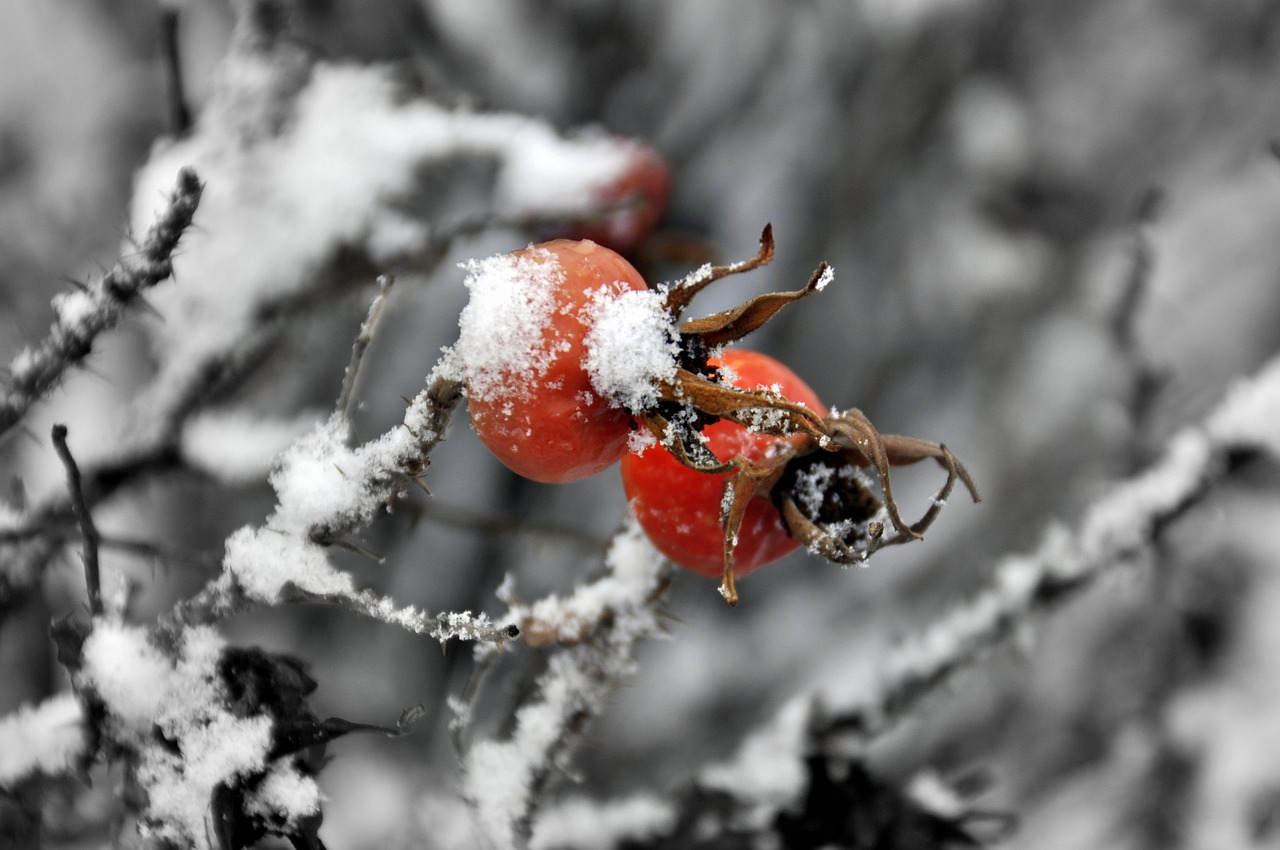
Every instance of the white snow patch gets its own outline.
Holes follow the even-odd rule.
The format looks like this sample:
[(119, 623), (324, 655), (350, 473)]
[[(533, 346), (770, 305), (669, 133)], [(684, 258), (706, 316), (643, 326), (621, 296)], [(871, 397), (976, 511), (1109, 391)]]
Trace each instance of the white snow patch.
[(1261, 448), (1280, 459), (1280, 359), (1274, 359), (1253, 378), (1241, 381), (1234, 385), (1219, 408), (1208, 421), (1207, 428), (1211, 436), (1221, 442)]
[(292, 761), (280, 760), (275, 763), (265, 778), (247, 802), (246, 812), (268, 818), (275, 816), (282, 818), (287, 826), (296, 825), (300, 819), (319, 813), (323, 796), (315, 779), (300, 772)]
[(155, 723), (171, 745), (150, 739), (142, 751), (137, 776), (149, 799), (141, 827), (143, 834), (203, 850), (210, 848), (210, 835), (206, 827), (210, 798), (216, 786), (264, 769), (271, 744), (272, 721), (267, 715), (239, 719), (223, 708), (225, 697), (218, 666), (225, 643), (211, 627), (192, 627), (184, 635), (182, 651), (161, 688)]
[(98, 620), (83, 646), (83, 663), (81, 675), (103, 701), (111, 714), (133, 732), (142, 733), (149, 729), (160, 708), (173, 667), (169, 658), (148, 641), (146, 630), (107, 620)]
[(255, 528), (246, 526), (232, 534), (227, 540), (224, 568), (233, 575), (250, 597), (269, 604), (277, 603), (286, 585), (291, 584), (304, 591), (319, 595), (349, 595), (355, 592), (351, 575), (332, 567), (323, 547), (294, 535), (267, 528)]
[(295, 441), (281, 457), (279, 466), (269, 477), (278, 497), (278, 507), (269, 520), (269, 528), (306, 536), (312, 528), (353, 518), (372, 519), (383, 507), (387, 493), (375, 485), (401, 467), (405, 459), (417, 452), (416, 440), (407, 428), (395, 428), (377, 439), (354, 448), (347, 445), (347, 422), (339, 415), (335, 415), (303, 437)]
[(588, 312), (592, 321), (585, 339), (586, 351), (585, 365), (594, 388), (614, 405), (637, 412), (653, 405), (658, 400), (657, 383), (675, 378), (679, 351), (675, 325), (665, 308), (663, 293), (651, 290), (628, 290), (616, 295), (603, 291), (593, 298)]
[(596, 196), (625, 172), (632, 159), (632, 142), (597, 131), (587, 131), (567, 139), (558, 136), (548, 126), (531, 123), (522, 130), (520, 144), (510, 147), (497, 189), (499, 202), (511, 213), (520, 216), (558, 214), (570, 216), (589, 210)]
[(67, 331), (83, 328), (103, 309), (98, 301), (90, 291), (77, 291), (63, 292), (54, 295), (51, 302), (60, 327)]
[(556, 341), (547, 331), (555, 304), (555, 291), (564, 279), (564, 270), (553, 253), (544, 249), (533, 249), (520, 255), (506, 254), (464, 264), (469, 300), (459, 319), (460, 337), (453, 347), (447, 350), (438, 374), (466, 383), (471, 398), (484, 399), (526, 393), (531, 380), (545, 373), (556, 356)]
[(34, 773), (56, 774), (67, 770), (84, 749), (83, 708), (74, 694), (66, 693), (51, 698), (35, 706), (23, 706), (13, 714), (0, 718), (0, 788), (8, 787)]
[(136, 774), (147, 791), (149, 802), (140, 832), (145, 835), (205, 850), (211, 846), (205, 824), (213, 791), (220, 783), (229, 782), (263, 768), (271, 745), (272, 720), (265, 716), (238, 718), (226, 712), (218, 712), (201, 723), (187, 727), (179, 738), (180, 755), (158, 746), (147, 747)]
[(613, 850), (625, 840), (642, 841), (669, 831), (675, 823), (677, 813), (670, 802), (651, 796), (641, 795), (618, 801), (598, 802), (579, 797), (565, 800), (544, 812), (537, 820), (529, 845), (531, 850)]
[(182, 433), (180, 447), (185, 462), (221, 481), (232, 484), (250, 483), (266, 477), (276, 456), (285, 450), (298, 437), (313, 427), (324, 417), (317, 412), (304, 412), (290, 419), (266, 418), (237, 410), (211, 411), (202, 412), (187, 420)]

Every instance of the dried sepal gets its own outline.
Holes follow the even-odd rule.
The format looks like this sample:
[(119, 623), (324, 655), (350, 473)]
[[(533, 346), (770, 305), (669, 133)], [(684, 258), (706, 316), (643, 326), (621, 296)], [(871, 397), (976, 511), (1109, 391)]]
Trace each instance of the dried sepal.
[[(959, 479), (975, 502), (981, 497), (968, 473), (946, 446), (910, 437), (883, 434), (856, 408), (825, 416), (767, 389), (745, 389), (729, 385), (709, 361), (715, 351), (746, 336), (772, 319), (782, 308), (822, 289), (831, 277), (830, 267), (821, 263), (801, 290), (761, 294), (731, 309), (698, 319), (681, 321), (681, 315), (695, 296), (710, 284), (727, 276), (753, 270), (770, 262), (775, 252), (771, 226), (766, 224), (755, 256), (734, 264), (702, 267), (682, 280), (664, 287), (664, 308), (677, 329), (681, 354), (674, 376), (656, 385), (658, 403), (635, 417), (679, 463), (698, 472), (725, 475), (721, 507), (723, 538), (723, 571), (720, 592), (731, 605), (738, 601), (734, 571), (734, 549), (749, 503), (759, 495), (774, 500), (791, 535), (815, 553), (841, 564), (860, 563), (880, 548), (919, 539), (934, 521)], [(947, 471), (947, 480), (924, 515), (912, 524), (903, 519), (892, 490), (890, 467), (914, 463), (932, 457)], [(776, 452), (763, 461), (750, 461), (740, 456), (721, 461), (706, 447), (701, 428), (721, 418), (755, 432), (779, 437)], [(813, 456), (849, 474), (834, 502), (816, 513), (807, 512), (790, 488), (797, 486), (796, 472)], [(874, 471), (882, 499), (878, 499), (855, 472), (868, 467)]]
[(730, 462), (737, 470), (725, 478), (721, 506), (721, 524), (724, 532), (723, 551), (723, 569), (720, 593), (731, 606), (736, 606), (738, 600), (734, 570), (734, 550), (738, 541), (738, 535), (749, 504), (755, 496), (769, 493), (784, 473), (792, 453), (784, 451), (761, 462), (749, 462), (739, 457)]
[(764, 390), (746, 390), (726, 385), (684, 369), (678, 369), (675, 383), (659, 387), (659, 399), (687, 406), (705, 417), (728, 419), (756, 432), (784, 436), (800, 433), (807, 434), (822, 443), (828, 438), (823, 419), (818, 413), (803, 405), (792, 402), (776, 393)]
[(765, 324), (784, 307), (820, 290), (828, 278), (830, 267), (823, 262), (815, 271), (806, 286), (798, 290), (762, 294), (734, 308), (699, 319), (684, 322), (677, 327), (681, 335), (698, 337), (702, 344), (710, 348), (726, 345), (742, 338)]
[(683, 465), (696, 471), (708, 474), (718, 474), (730, 471), (733, 467), (733, 463), (720, 461), (705, 445), (696, 427), (688, 422), (686, 417), (674, 417), (669, 419), (656, 412), (638, 414), (636, 418), (671, 455)]
[(826, 424), (831, 438), (836, 443), (854, 451), (855, 455), (875, 469), (884, 498), (884, 506), (891, 523), (899, 533), (915, 538), (920, 537), (901, 517), (892, 493), (889, 456), (885, 448), (883, 438), (866, 416), (856, 409), (851, 409), (838, 415), (827, 417)]
[[(867, 519), (861, 535), (862, 545), (851, 544), (840, 531), (838, 526), (851, 517), (842, 517), (833, 522), (806, 515), (790, 493), (782, 493), (775, 499), (788, 530), (810, 551), (834, 562), (848, 565), (862, 563), (879, 549), (919, 539), (938, 517), (957, 480), (962, 481), (974, 502), (980, 501), (980, 495), (969, 473), (946, 446), (910, 437), (876, 434), (871, 441), (876, 447), (869, 449), (892, 465), (905, 465), (929, 458), (935, 459), (948, 473), (946, 481), (922, 517), (908, 526), (901, 520), (889, 483), (887, 472), (881, 477), (881, 491), (884, 496), (883, 506), (895, 529), (893, 535), (885, 536), (883, 527), (878, 521)], [(842, 450), (843, 462), (857, 464), (867, 458), (863, 452), (847, 449)]]
[(725, 277), (754, 270), (771, 262), (774, 254), (774, 243), (771, 224), (766, 224), (760, 238), (760, 246), (757, 254), (746, 260), (723, 266), (705, 267), (670, 285), (666, 290), (665, 309), (674, 319), (678, 319), (691, 300), (708, 285)]

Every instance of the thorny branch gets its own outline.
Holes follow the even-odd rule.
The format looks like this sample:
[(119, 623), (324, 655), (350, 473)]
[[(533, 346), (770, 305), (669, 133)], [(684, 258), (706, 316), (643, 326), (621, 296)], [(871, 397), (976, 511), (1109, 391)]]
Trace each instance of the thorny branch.
[(0, 436), (12, 428), (33, 404), (59, 383), (68, 368), (81, 362), (88, 354), (97, 335), (114, 327), (127, 309), (144, 291), (171, 276), (173, 271), (172, 255), (189, 225), (199, 204), (203, 187), (193, 170), (185, 168), (178, 172), (177, 186), (135, 254), (123, 258), (101, 278), (81, 291), (58, 296), (53, 300), (57, 317), (44, 341), (19, 353), (8, 367), (9, 382), (0, 398)]

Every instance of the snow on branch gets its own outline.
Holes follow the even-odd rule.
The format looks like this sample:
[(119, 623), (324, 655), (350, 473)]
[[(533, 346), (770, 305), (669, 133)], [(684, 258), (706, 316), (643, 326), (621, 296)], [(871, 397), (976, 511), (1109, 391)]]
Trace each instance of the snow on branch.
[[(607, 574), (563, 600), (551, 599), (527, 608), (516, 605), (510, 614), (529, 622), (529, 611), (534, 611), (549, 624), (582, 623), (588, 615), (595, 627), (575, 629), (572, 643), (555, 652), (537, 683), (538, 697), (524, 704), (515, 714), (514, 730), (508, 740), (484, 740), (472, 744), (463, 755), (464, 793), (475, 814), (476, 828), (497, 849), (527, 844), (534, 820), (546, 799), (549, 784), (566, 766), (569, 753), (591, 718), (599, 714), (613, 688), (633, 671), (638, 644), (660, 632), (662, 626), (661, 603), (667, 582), (667, 563), (633, 522), (614, 538), (606, 558)], [(469, 705), (455, 706), (459, 725), (468, 721)]]
[(122, 257), (113, 268), (100, 278), (82, 289), (57, 295), (52, 301), (56, 318), (45, 340), (20, 352), (10, 364), (8, 385), (0, 395), (0, 435), (19, 421), (30, 407), (60, 382), (67, 369), (81, 362), (89, 353), (94, 339), (101, 333), (114, 327), (131, 304), (141, 293), (173, 275), (173, 252), (191, 222), (201, 197), (203, 187), (195, 172), (187, 167), (177, 171), (176, 187), (169, 193), (136, 252)]
[[(487, 113), (413, 96), (396, 83), (393, 68), (318, 61), (289, 37), (283, 4), (262, 0), (236, 2), (237, 31), (208, 104), (187, 137), (161, 141), (135, 178), (132, 220), (138, 229), (157, 216), (156, 200), (177, 174), (200, 199), (202, 236), (171, 261), (181, 286), (157, 289), (152, 304), (165, 319), (151, 328), (159, 372), (133, 403), (126, 430), (94, 442), (114, 449), (109, 459), (83, 458), (86, 499), (91, 505), (121, 485), (185, 463), (242, 477), (256, 473), (266, 452), (245, 456), (245, 441), (211, 439), (199, 416), (212, 400), (237, 386), (263, 359), (287, 318), (321, 307), (330, 295), (398, 267), (430, 274), (454, 238), (489, 228), (592, 215), (604, 208), (598, 194), (627, 169), (636, 143), (598, 131), (563, 135), (541, 120), (510, 113)], [(0, 587), (0, 598), (30, 586), (71, 529), (70, 501), (60, 496), (33, 508), (4, 529), (0, 542), (13, 545), (1, 565), (8, 588)], [(491, 184), (471, 186), (483, 212), (447, 220), (420, 201), (431, 191), (453, 192), (476, 171), (456, 165), (477, 160), (494, 165)], [(319, 542), (332, 542), (369, 512), (339, 511), (328, 528), (314, 528)], [(11, 390), (0, 405), (0, 422), (26, 408), (28, 397)], [(78, 295), (66, 298), (59, 311), (65, 319), (84, 312), (86, 299)], [(161, 209), (157, 234), (169, 233), (176, 219)], [(277, 423), (275, 434), (289, 437), (290, 423)], [(19, 377), (33, 370), (19, 361), (12, 370)], [(215, 427), (231, 421), (229, 411), (213, 418)], [(191, 168), (199, 170), (204, 186), (195, 182)], [(397, 452), (386, 443), (377, 451)]]
[(222, 573), (199, 593), (178, 605), (161, 623), (170, 632), (215, 620), (254, 604), (272, 605), (303, 601), (333, 603), (409, 630), (446, 640), (452, 637), (500, 641), (513, 636), (509, 629), (468, 613), (432, 617), (355, 587), (351, 576), (332, 565), (326, 547), (369, 523), (401, 494), (403, 487), (424, 468), (429, 451), (443, 439), (449, 421), (462, 395), (459, 384), (438, 379), (411, 402), (402, 423), (376, 439), (357, 446), (348, 446), (349, 429), (345, 410), (340, 410), (288, 447), (269, 479), (277, 494), (277, 506), (261, 527), (245, 526), (228, 537)]
[(1280, 460), (1280, 361), (1277, 357), (1251, 379), (1239, 381), (1203, 423), (1180, 432), (1169, 441), (1162, 456), (1145, 471), (1121, 483), (1092, 506), (1073, 529), (1062, 526), (1050, 528), (1039, 548), (1028, 554), (1007, 557), (997, 565), (990, 585), (897, 649), (885, 661), (877, 690), (859, 703), (842, 708), (833, 707), (828, 726), (868, 736), (878, 735), (915, 709), (924, 698), (1020, 628), (1035, 614), (1048, 611), (1092, 585), (1101, 575), (1147, 557), (1161, 528), (1207, 496), (1211, 487), (1225, 477), (1241, 454), (1264, 452)]
[[(268, 321), (297, 311), (350, 284), (396, 268), (429, 271), (455, 236), (500, 224), (586, 216), (601, 210), (599, 191), (624, 173), (635, 143), (598, 132), (565, 137), (540, 120), (510, 113), (488, 113), (407, 97), (389, 69), (298, 58), (295, 45), (279, 40), (264, 48), (260, 41), (228, 56), (219, 92), (191, 135), (157, 150), (135, 179), (134, 221), (150, 216), (155, 185), (167, 182), (176, 168), (194, 163), (208, 184), (201, 221), (209, 236), (184, 254), (177, 266), (185, 285), (155, 304), (168, 320), (156, 330), (155, 347), (163, 369), (148, 393), (153, 412), (168, 410), (212, 365), (227, 358)], [(412, 216), (407, 211), (442, 173), (458, 183), (469, 179), (459, 163), (479, 160), (496, 166), (492, 185), (472, 187), (487, 206), (482, 215), (434, 221)], [(247, 101), (273, 103), (273, 109), (244, 110)], [(258, 115), (262, 126), (247, 129), (245, 121)], [(304, 74), (296, 66), (300, 60), (310, 63)], [(254, 65), (255, 75), (242, 73), (245, 65)]]

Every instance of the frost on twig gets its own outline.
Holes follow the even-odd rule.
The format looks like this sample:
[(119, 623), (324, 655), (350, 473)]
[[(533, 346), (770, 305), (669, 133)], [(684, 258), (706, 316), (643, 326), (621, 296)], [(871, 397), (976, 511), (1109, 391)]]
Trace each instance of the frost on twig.
[(114, 268), (81, 290), (59, 294), (52, 300), (56, 318), (45, 341), (20, 352), (9, 365), (7, 385), (0, 395), (0, 435), (18, 422), (32, 405), (59, 383), (67, 369), (79, 363), (87, 356), (96, 337), (117, 324), (131, 303), (145, 291), (173, 274), (173, 254), (182, 236), (190, 224), (201, 198), (203, 186), (192, 169), (182, 168), (177, 171), (176, 187), (167, 195), (136, 252), (121, 258)]
[(427, 616), (410, 607), (400, 608), (391, 601), (356, 588), (350, 575), (331, 564), (326, 548), (346, 534), (367, 525), (398, 496), (409, 478), (419, 474), (431, 449), (440, 441), (460, 397), (460, 387), (448, 381), (436, 381), (409, 404), (403, 423), (376, 439), (354, 447), (348, 445), (348, 422), (342, 410), (293, 443), (283, 455), (269, 480), (277, 493), (277, 506), (261, 527), (244, 526), (228, 538), (222, 573), (195, 596), (179, 604), (164, 620), (164, 628), (173, 630), (218, 619), (250, 605), (272, 605), (303, 600), (337, 604), (409, 630), (446, 640), (451, 637), (501, 641), (512, 636), (506, 628), (469, 615)]
[[(633, 522), (615, 538), (606, 559), (607, 575), (581, 588), (566, 600), (550, 600), (527, 609), (517, 606), (511, 613), (517, 618), (535, 609), (546, 622), (578, 623), (590, 609), (595, 628), (575, 631), (576, 642), (555, 652), (537, 683), (537, 697), (521, 706), (515, 714), (513, 731), (507, 740), (484, 740), (473, 743), (464, 754), (464, 794), (475, 812), (477, 828), (496, 849), (526, 844), (534, 818), (547, 798), (549, 784), (566, 766), (567, 756), (588, 722), (602, 711), (606, 699), (616, 685), (633, 671), (638, 644), (662, 630), (661, 602), (666, 584), (666, 563)], [(459, 722), (464, 722), (468, 706), (459, 707)]]
[(1261, 452), (1280, 457), (1280, 361), (1276, 358), (1251, 379), (1240, 381), (1205, 422), (1180, 432), (1169, 441), (1162, 456), (1145, 471), (1121, 483), (1093, 505), (1074, 528), (1051, 527), (1037, 551), (1001, 560), (989, 586), (889, 655), (883, 666), (883, 678), (874, 694), (836, 713), (831, 728), (871, 736), (885, 731), (953, 676), (1023, 626), (1033, 614), (1048, 611), (1087, 588), (1104, 573), (1148, 558), (1160, 529), (1207, 495), (1211, 487), (1231, 471), (1241, 456)]

